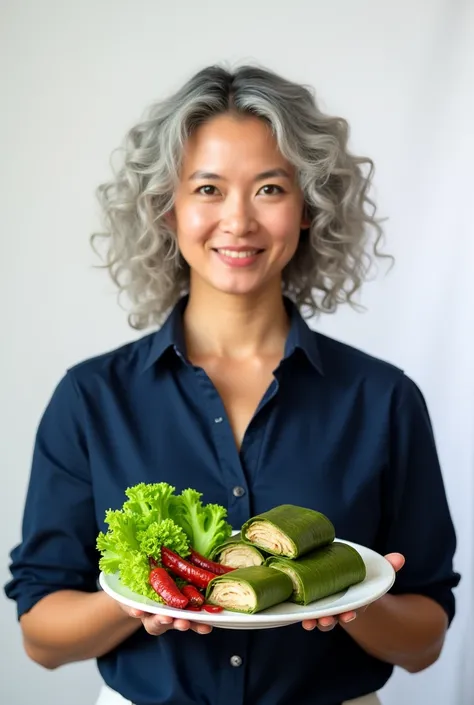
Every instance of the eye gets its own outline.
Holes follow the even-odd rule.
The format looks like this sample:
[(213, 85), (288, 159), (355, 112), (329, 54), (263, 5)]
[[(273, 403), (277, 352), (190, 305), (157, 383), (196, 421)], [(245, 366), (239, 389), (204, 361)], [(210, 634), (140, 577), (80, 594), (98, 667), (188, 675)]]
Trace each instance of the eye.
[(209, 196), (213, 196), (217, 194), (218, 191), (216, 187), (212, 185), (206, 185), (199, 187), (196, 191), (196, 193), (203, 195)]
[(262, 194), (265, 195), (269, 196), (278, 195), (284, 193), (284, 190), (280, 186), (273, 184), (263, 186), (261, 190), (259, 191), (264, 193)]

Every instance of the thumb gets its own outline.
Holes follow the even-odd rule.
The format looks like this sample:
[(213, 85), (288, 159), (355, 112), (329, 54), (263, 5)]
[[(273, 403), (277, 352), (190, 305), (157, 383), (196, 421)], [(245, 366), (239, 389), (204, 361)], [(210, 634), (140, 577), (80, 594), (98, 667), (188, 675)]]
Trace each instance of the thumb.
[(390, 553), (385, 555), (385, 559), (390, 563), (396, 572), (397, 572), (404, 566), (405, 562), (405, 558), (402, 554), (398, 553)]

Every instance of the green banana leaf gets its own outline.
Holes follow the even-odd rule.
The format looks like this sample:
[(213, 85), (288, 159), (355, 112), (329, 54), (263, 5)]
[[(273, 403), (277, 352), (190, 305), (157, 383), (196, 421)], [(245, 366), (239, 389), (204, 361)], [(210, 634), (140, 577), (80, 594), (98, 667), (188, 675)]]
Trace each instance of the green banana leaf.
[(306, 605), (314, 601), (337, 593), (365, 579), (366, 575), (366, 569), (364, 561), (355, 548), (347, 544), (336, 541), (329, 545), (322, 547), (295, 560), (282, 557), (269, 556), (264, 565), (283, 572), (291, 578), (293, 586), (293, 594), (289, 600), (298, 604)]
[(332, 523), (324, 514), (308, 508), (286, 504), (275, 507), (268, 511), (253, 517), (243, 524), (241, 532), (245, 541), (272, 555), (282, 555), (291, 558), (297, 558), (319, 547), (330, 544), (335, 539), (335, 529)]
[(218, 605), (230, 611), (254, 614), (287, 600), (293, 592), (293, 586), (291, 578), (284, 573), (262, 565), (245, 568), (240, 568), (211, 580), (206, 589), (206, 599), (208, 603)]
[(269, 554), (248, 543), (243, 540), (241, 533), (231, 537), (215, 548), (211, 554), (210, 558), (224, 565), (235, 568), (248, 567), (259, 565), (263, 565)]

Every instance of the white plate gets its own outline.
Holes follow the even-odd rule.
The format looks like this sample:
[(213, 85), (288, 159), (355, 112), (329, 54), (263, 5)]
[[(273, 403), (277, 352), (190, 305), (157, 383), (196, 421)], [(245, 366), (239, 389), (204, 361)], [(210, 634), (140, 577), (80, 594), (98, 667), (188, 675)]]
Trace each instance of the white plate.
[(280, 627), (299, 622), (305, 619), (316, 619), (358, 609), (374, 601), (384, 595), (393, 585), (395, 578), (395, 571), (389, 562), (382, 556), (368, 548), (352, 542), (335, 539), (352, 546), (359, 552), (365, 563), (367, 574), (365, 580), (341, 592), (303, 606), (287, 602), (281, 603), (256, 614), (250, 615), (224, 610), (220, 613), (196, 612), (178, 609), (162, 605), (136, 593), (121, 584), (118, 574), (100, 574), (99, 581), (102, 588), (106, 593), (119, 602), (132, 608), (155, 614), (196, 621), (227, 629), (260, 629)]

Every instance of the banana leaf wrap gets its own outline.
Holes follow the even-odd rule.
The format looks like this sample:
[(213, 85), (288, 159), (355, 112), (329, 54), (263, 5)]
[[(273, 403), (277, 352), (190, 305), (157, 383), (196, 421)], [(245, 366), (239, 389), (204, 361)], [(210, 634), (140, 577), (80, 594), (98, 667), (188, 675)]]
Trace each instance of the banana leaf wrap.
[(287, 601), (293, 591), (292, 579), (284, 573), (262, 565), (238, 569), (226, 574), (212, 579), (206, 588), (206, 599), (208, 603), (218, 605), (230, 611), (252, 614), (259, 612), (280, 603)]
[(280, 555), (292, 558), (297, 558), (315, 549), (333, 542), (335, 538), (335, 529), (332, 523), (324, 514), (308, 508), (285, 504), (253, 517), (243, 524), (241, 532), (245, 541), (272, 555)]
[(261, 551), (256, 547), (243, 540), (241, 533), (231, 536), (231, 537), (214, 549), (211, 554), (210, 558), (226, 566), (237, 568), (263, 565), (269, 553)]
[(302, 605), (306, 605), (312, 602), (337, 593), (365, 579), (366, 575), (366, 569), (364, 561), (356, 549), (349, 545), (335, 541), (329, 545), (318, 549), (296, 560), (272, 556), (267, 559), (265, 565), (272, 568), (283, 572), (291, 578), (293, 585), (293, 593), (289, 601)]

